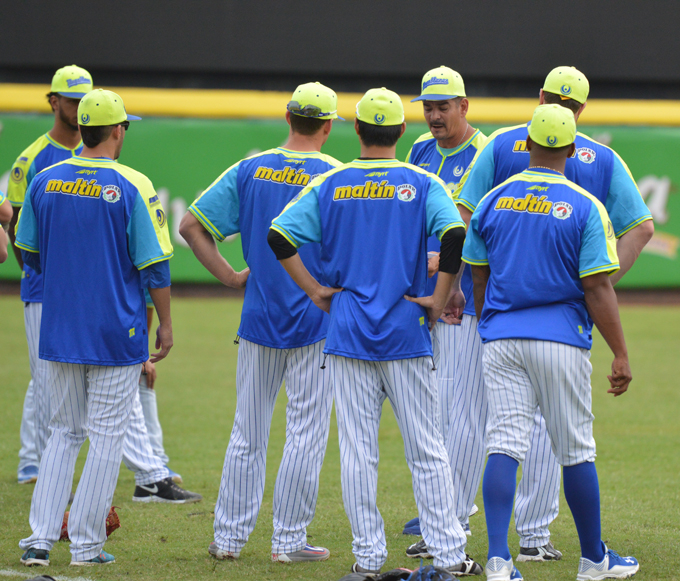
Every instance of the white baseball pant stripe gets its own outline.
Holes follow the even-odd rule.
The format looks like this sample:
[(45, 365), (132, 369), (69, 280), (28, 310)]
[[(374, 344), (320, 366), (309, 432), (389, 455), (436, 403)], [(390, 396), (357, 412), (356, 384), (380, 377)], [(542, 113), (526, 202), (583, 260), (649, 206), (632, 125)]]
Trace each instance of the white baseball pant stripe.
[(461, 563), (465, 557), (466, 535), (453, 515), (453, 492), (451, 472), (438, 423), (438, 392), (431, 359), (427, 357), (390, 361), (366, 361), (330, 355), (329, 362), (334, 389), (339, 436), (343, 501), (353, 534), (353, 550), (357, 563), (364, 568), (374, 570), (382, 567), (387, 557), (384, 523), (377, 506), (378, 451), (378, 434), (383, 402), (388, 397), (394, 411), (404, 442), (405, 456), (411, 472), (414, 492), (424, 539), (436, 565), (446, 567)]
[(489, 405), (487, 448), (489, 454), (502, 453), (523, 462), (529, 446), (536, 410), (540, 409), (545, 420), (553, 451), (562, 466), (571, 466), (595, 459), (595, 444), (592, 427), (593, 420), (590, 378), (592, 369), (588, 350), (557, 342), (513, 339), (505, 339), (485, 343), (483, 353), (484, 376)]
[(446, 442), (451, 423), (449, 413), (454, 395), (454, 384), (458, 342), (461, 331), (460, 325), (451, 325), (438, 321), (434, 326), (431, 333), (433, 352), (433, 361), (435, 367), (439, 398), (439, 423), (444, 442)]
[(139, 392), (145, 424), (149, 439), (150, 444), (154, 455), (158, 456), (163, 464), (167, 466), (169, 462), (169, 458), (165, 451), (163, 443), (163, 433), (158, 414), (157, 403), (157, 399), (155, 389), (148, 388), (147, 379), (147, 375), (142, 375), (139, 384)]
[(28, 347), (31, 378), (25, 397), (20, 431), (21, 447), (19, 454), (19, 471), (29, 466), (38, 466), (40, 462), (40, 457), (49, 436), (48, 426), (51, 415), (50, 411), (49, 388), (47, 382), (47, 362), (39, 358), (39, 341), (42, 307), (42, 303), (25, 303), (24, 314), (26, 335)]
[(33, 495), (29, 521), (33, 534), (19, 543), (22, 549), (35, 548), (49, 551), (59, 539), (64, 512), (67, 506), (72, 486), (77, 456), (86, 438), (90, 441), (87, 457), (70, 512), (68, 528), (73, 561), (85, 561), (98, 556), (106, 539), (106, 520), (111, 504), (120, 468), (124, 437), (132, 410), (142, 365), (116, 367), (70, 364), (49, 361), (48, 366), (51, 395), (54, 414), (50, 422), (50, 435), (41, 460), (39, 477)]
[(274, 532), (272, 538), (272, 554), (290, 553), (303, 549), (307, 543), (306, 530), (314, 515), (318, 493), (319, 476), (327, 444), (333, 395), (327, 370), (321, 369), (325, 340), (303, 347), (291, 349), (274, 349), (241, 339), (238, 352), (237, 375), (237, 405), (234, 423), (226, 453), (219, 494), (215, 511), (215, 541), (219, 548), (239, 554), (253, 530), (261, 506), (266, 474), (266, 455), (272, 416), (277, 396), (284, 380), (288, 399), (286, 410), (286, 441), (274, 491)]

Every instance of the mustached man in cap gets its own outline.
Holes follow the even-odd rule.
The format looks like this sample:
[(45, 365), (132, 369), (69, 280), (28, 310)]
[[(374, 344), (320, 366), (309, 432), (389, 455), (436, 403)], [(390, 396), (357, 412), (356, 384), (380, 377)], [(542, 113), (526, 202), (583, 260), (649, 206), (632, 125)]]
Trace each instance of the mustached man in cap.
[[(326, 344), (339, 428), (343, 498), (354, 538), (355, 572), (377, 574), (388, 558), (384, 524), (377, 507), (378, 431), (383, 402), (388, 398), (394, 410), (403, 439), (424, 537), (437, 565), (448, 568), (453, 574), (480, 574), (482, 568), (465, 554), (466, 536), (453, 514), (453, 495), (450, 469), (439, 426), (438, 399), (429, 328), (440, 317), (459, 266), (465, 228), (444, 184), (437, 176), (395, 159), (396, 145), (405, 130), (403, 105), (397, 93), (382, 88), (369, 90), (357, 104), (355, 126), (361, 146), (361, 157), (317, 178), (274, 220), (267, 239), (284, 268), (320, 309), (331, 314)], [(434, 234), (441, 240), (440, 274), (433, 295), (427, 296), (427, 239)], [(311, 243), (321, 243), (321, 277), (312, 275), (306, 268), (297, 249)]]
[(565, 164), (575, 150), (576, 127), (573, 112), (553, 103), (537, 107), (525, 138), (530, 166), (484, 195), (472, 215), (462, 259), (472, 266), (475, 306), (483, 348), (483, 372), (489, 407), (487, 427), (487, 460), (483, 489), (489, 543), (487, 580), (506, 581), (519, 578), (508, 548), (508, 530), (512, 514), (517, 469), (528, 451), (536, 412), (544, 417), (552, 448), (563, 471), (565, 497), (572, 512), (581, 546), (578, 581), (629, 577), (639, 569), (637, 561), (608, 550), (601, 539), (599, 487), (595, 465), (595, 449), (590, 378), (592, 369), (590, 357), (593, 321), (614, 353), (609, 393), (619, 396), (625, 393), (632, 378), (615, 294), (608, 277), (619, 269), (614, 227), (601, 201), (565, 177)]
[[(320, 152), (338, 118), (336, 93), (319, 83), (306, 83), (295, 89), (285, 115), (290, 128), (287, 143), (231, 165), (190, 207), (180, 226), (180, 232), (202, 264), (224, 285), (245, 290), (239, 337), (237, 372), (237, 409), (225, 459), (215, 515), (215, 535), (208, 552), (218, 560), (238, 558), (255, 525), (264, 492), (266, 452), (275, 402), (284, 379), (288, 398), (286, 413), (286, 440), (274, 493), (274, 528), (271, 560), (279, 562), (321, 561), (329, 558), (329, 549), (308, 545), (306, 530), (314, 515), (319, 485), (319, 475), (327, 445), (332, 399), (327, 371), (322, 368), (323, 351), (329, 320), (285, 273), (266, 243), (271, 220), (315, 177), (341, 164), (337, 160)], [(240, 232), (247, 269), (237, 273), (218, 251), (215, 241)], [(320, 245), (313, 244), (302, 253), (306, 266), (320, 277)]]
[(123, 454), (123, 443), (137, 395), (142, 363), (149, 359), (144, 288), (148, 288), (160, 319), (153, 362), (166, 357), (173, 343), (170, 309), (170, 273), (168, 261), (173, 253), (164, 212), (149, 178), (117, 162), (131, 120), (140, 119), (127, 114), (120, 95), (100, 89), (85, 94), (78, 106), (77, 117), (84, 145), (82, 152), (37, 174), (28, 186), (17, 228), (16, 241), (24, 260), (35, 271), (43, 274), (44, 295), (38, 356), (47, 362), (52, 414), (49, 439), (43, 453), (30, 511), (31, 535), (19, 543), (24, 552), (21, 561), (27, 565), (49, 565), (49, 551), (60, 536), (62, 519), (71, 492), (77, 456), (85, 439), (89, 438), (89, 451), (71, 509), (68, 526), (73, 565), (112, 563), (114, 557), (103, 550), (106, 534), (106, 518), (110, 508)]

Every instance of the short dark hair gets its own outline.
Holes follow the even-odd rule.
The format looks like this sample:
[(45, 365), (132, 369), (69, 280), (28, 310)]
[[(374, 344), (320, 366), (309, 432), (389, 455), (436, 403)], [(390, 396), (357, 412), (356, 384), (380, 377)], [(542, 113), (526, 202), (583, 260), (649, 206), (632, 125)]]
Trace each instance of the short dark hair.
[(565, 150), (566, 150), (572, 145), (571, 143), (565, 146), (559, 147), (549, 147), (541, 145), (532, 140), (532, 148), (536, 147), (544, 154), (558, 158), (562, 157)]
[(54, 112), (54, 107), (52, 107), (51, 102), (51, 98), (52, 96), (59, 97), (59, 94), (55, 92), (50, 91), (46, 96), (47, 100), (51, 107)]
[(557, 104), (567, 108), (571, 110), (575, 114), (582, 105), (583, 104), (573, 99), (562, 99), (559, 95), (554, 93), (548, 92), (544, 90), (543, 93), (544, 100), (546, 104)]
[(390, 126), (382, 126), (374, 125), (358, 120), (359, 134), (361, 141), (365, 146), (371, 146), (390, 147), (395, 145), (400, 137), (402, 124)]
[(329, 120), (327, 119), (312, 118), (290, 113), (290, 123), (292, 132), (307, 136), (314, 135), (320, 131)]
[(92, 149), (109, 138), (113, 130), (116, 125), (102, 126), (87, 126), (79, 125), (82, 140), (85, 146)]

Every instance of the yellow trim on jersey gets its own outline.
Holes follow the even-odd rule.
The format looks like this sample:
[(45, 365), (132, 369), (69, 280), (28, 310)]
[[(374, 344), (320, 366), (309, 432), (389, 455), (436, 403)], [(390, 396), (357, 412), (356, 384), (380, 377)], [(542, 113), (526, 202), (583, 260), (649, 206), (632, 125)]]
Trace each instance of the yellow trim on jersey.
[(653, 218), (650, 214), (635, 221), (630, 224), (626, 228), (616, 235), (617, 240), (622, 237), (622, 236), (640, 224), (646, 221), (653, 220)]
[(15, 240), (15, 246), (19, 247), (19, 248), (32, 253), (39, 253), (39, 250), (27, 246), (21, 243), (17, 240)]
[(147, 261), (136, 267), (139, 271), (154, 264), (170, 259), (174, 256), (174, 252), (170, 252), (170, 254), (165, 254), (161, 256)]
[(486, 261), (475, 261), (471, 259), (469, 259), (463, 256), (461, 259), (462, 261), (467, 263), (467, 264), (479, 266), (484, 266), (489, 264), (488, 260)]
[(594, 268), (579, 272), (579, 277), (583, 278), (602, 272), (608, 272), (610, 275), (613, 274), (621, 268), (618, 262), (607, 265), (603, 266)]
[[(293, 236), (284, 229), (277, 225), (272, 223), (270, 228), (281, 234), (288, 242), (296, 248), (299, 248), (300, 245), (296, 242)], [(289, 206), (287, 204), (286, 208)], [(284, 211), (285, 213), (285, 208)]]
[(221, 242), (226, 238), (205, 216), (193, 203), (188, 209), (204, 227), (208, 231), (216, 238)]
[(462, 221), (458, 221), (449, 224), (443, 229), (441, 235), (438, 237), (441, 242), (442, 237), (446, 234), (445, 233), (453, 229), (462, 227), (465, 231), (466, 230), (466, 226), (464, 222)]

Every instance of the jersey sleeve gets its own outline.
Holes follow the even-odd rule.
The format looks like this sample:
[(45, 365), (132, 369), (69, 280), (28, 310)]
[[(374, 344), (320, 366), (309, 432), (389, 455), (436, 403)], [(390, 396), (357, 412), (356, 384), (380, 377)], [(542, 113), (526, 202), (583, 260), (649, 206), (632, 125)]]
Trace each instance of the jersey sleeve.
[(279, 216), (272, 221), (271, 228), (282, 235), (296, 248), (307, 243), (321, 241), (321, 223), (318, 198), (319, 189), (324, 180), (320, 177), (315, 179), (305, 188), (287, 205)]
[(238, 233), (240, 229), (239, 222), (239, 199), (237, 181), (240, 161), (229, 168), (222, 174), (194, 201), (189, 210), (205, 228), (209, 232), (219, 241), (223, 241), (227, 236)]
[(612, 177), (605, 205), (613, 226), (617, 239), (644, 221), (653, 219), (626, 164), (614, 151)]
[(619, 270), (619, 266), (614, 228), (604, 206), (598, 201), (593, 198), (591, 209), (582, 236), (579, 257), (579, 276), (583, 278), (601, 272), (606, 272), (610, 275)]
[(479, 232), (479, 223), (480, 213), (479, 208), (473, 212), (467, 232), (462, 254), (462, 260), (467, 263), (473, 265), (488, 265), (488, 258), (487, 249), (484, 240)]
[(458, 210), (453, 202), (443, 181), (433, 174), (429, 174), (428, 177), (430, 184), (426, 204), (427, 232), (428, 236), (436, 235), (440, 241), (445, 232), (454, 228), (459, 227), (466, 228)]
[(476, 154), (455, 190), (454, 189), (453, 197), (457, 204), (461, 204), (469, 210), (473, 212), (483, 197), (493, 188), (493, 184), (495, 171), (494, 148), (494, 141), (490, 138)]
[(30, 188), (29, 188), (24, 199), (22, 201), (22, 208), (20, 212), (16, 227), (16, 238), (15, 245), (19, 248), (28, 252), (39, 253), (39, 243), (38, 226), (37, 221), (31, 201)]
[(34, 162), (22, 155), (14, 164), (10, 172), (7, 195), (13, 207), (21, 207), (24, 202), (27, 189), (36, 173)]
[(134, 186), (138, 188), (127, 229), (128, 247), (131, 259), (137, 268), (141, 270), (151, 265), (170, 259), (173, 255), (173, 249), (170, 239), (167, 223), (167, 218), (150, 181), (146, 180)]
[(412, 163), (411, 160), (412, 153), (413, 151), (413, 147), (411, 147), (405, 159), (405, 163)]
[(4, 203), (7, 198), (7, 194), (4, 192), (0, 191), (0, 205)]

